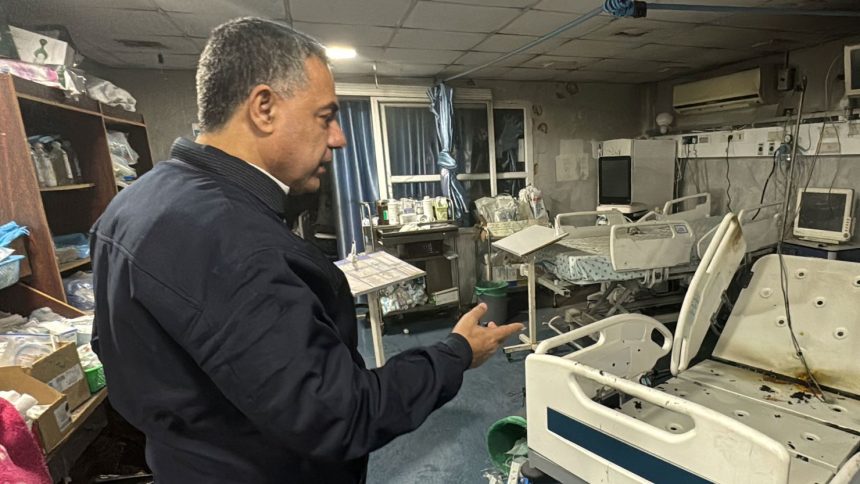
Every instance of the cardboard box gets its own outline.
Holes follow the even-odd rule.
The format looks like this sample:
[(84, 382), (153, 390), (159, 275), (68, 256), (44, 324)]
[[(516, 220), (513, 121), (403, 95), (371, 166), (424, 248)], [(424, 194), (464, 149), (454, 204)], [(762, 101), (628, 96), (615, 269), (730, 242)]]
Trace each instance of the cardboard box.
[(436, 305), (444, 305), (459, 302), (459, 288), (451, 288), (446, 290), (440, 291), (433, 293), (432, 298)]
[(10, 31), (16, 47), (20, 60), (31, 63), (38, 64), (60, 65), (71, 66), (74, 61), (74, 50), (65, 42), (46, 36), (15, 27), (9, 26)]
[(13, 390), (21, 394), (28, 394), (35, 398), (40, 405), (48, 405), (47, 409), (39, 418), (34, 421), (32, 430), (41, 442), (43, 449), (47, 453), (54, 449), (70, 430), (72, 421), (66, 397), (49, 386), (26, 374), (21, 367), (0, 367), (0, 390)]
[(69, 408), (73, 410), (85, 402), (90, 396), (89, 388), (77, 351), (75, 343), (61, 343), (56, 351), (34, 362), (32, 367), (25, 368), (25, 372), (40, 381), (47, 384), (54, 389), (67, 397)]

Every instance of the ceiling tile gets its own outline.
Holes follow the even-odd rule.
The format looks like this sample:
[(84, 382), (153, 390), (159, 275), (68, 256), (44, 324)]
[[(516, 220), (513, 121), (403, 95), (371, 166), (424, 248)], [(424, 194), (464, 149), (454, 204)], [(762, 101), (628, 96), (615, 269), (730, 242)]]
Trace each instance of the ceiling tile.
[(584, 38), (594, 40), (606, 40), (641, 44), (668, 39), (693, 29), (694, 25), (685, 23), (663, 22), (646, 19), (620, 18), (584, 36)]
[[(702, 5), (733, 6), (748, 7), (758, 6), (766, 2), (768, 0), (707, 0), (707, 2), (702, 1), (700, 2), (693, 2), (693, 4)], [(649, 7), (652, 4), (691, 4), (690, 0), (648, 0)], [(650, 12), (652, 9), (649, 9), (649, 14)]]
[(604, 59), (587, 66), (582, 69), (585, 70), (601, 71), (612, 72), (641, 73), (648, 73), (659, 72), (668, 66), (672, 65), (671, 63), (656, 61), (648, 61), (629, 59)]
[[(521, 47), (538, 38), (533, 36), (512, 35), (506, 34), (494, 34), (487, 39), (476, 46), (472, 50), (484, 52), (491, 52), (506, 53)], [(525, 52), (536, 54), (543, 53), (555, 48), (566, 40), (556, 37), (545, 41), (531, 48)]]
[[(481, 65), (497, 58), (501, 55), (495, 53), (469, 52), (455, 60), (457, 64), (468, 65)], [(521, 54), (516, 54), (494, 65), (507, 67), (519, 65), (533, 57), (533, 55)]]
[(158, 62), (158, 56), (154, 53), (125, 53), (118, 56), (125, 66), (140, 68), (171, 69), (195, 69), (197, 65), (198, 56), (194, 55), (175, 55), (171, 54), (163, 55), (163, 64)]
[(521, 80), (536, 81), (549, 80), (558, 74), (558, 71), (550, 69), (524, 68), (516, 67), (511, 69), (502, 76), (503, 79), (514, 80)]
[(531, 6), (534, 2), (534, 0), (445, 0), (446, 2), (451, 3), (467, 4), (471, 5), (488, 6), (510, 7), (519, 8), (525, 8)]
[(573, 13), (587, 13), (596, 8), (602, 7), (604, 0), (542, 0), (532, 8), (539, 10)]
[(651, 80), (658, 76), (654, 74), (632, 73), (589, 71), (576, 70), (574, 71), (561, 72), (555, 76), (555, 80), (563, 81), (584, 82), (618, 83), (627, 84), (637, 84), (647, 82), (652, 82)]
[[(464, 76), (467, 79), (499, 79), (505, 73), (511, 69), (507, 67), (498, 67), (492, 66), (480, 70), (474, 73)], [(457, 75), (473, 67), (473, 66), (452, 65), (447, 67), (437, 75), (442, 79), (455, 75)]]
[(354, 60), (350, 62), (335, 62), (331, 64), (332, 72), (337, 80), (341, 75), (350, 74), (373, 74), (373, 63), (366, 61), (356, 61)]
[(212, 30), (229, 19), (225, 17), (195, 14), (189, 13), (178, 13), (172, 12), (168, 14), (180, 29), (188, 35), (195, 37), (203, 37), (208, 38)]
[(389, 45), (392, 47), (434, 49), (457, 50), (468, 50), (473, 47), (487, 37), (486, 34), (478, 33), (454, 32), (446, 31), (400, 28)]
[(399, 49), (401, 48), (386, 48), (381, 60), (399, 62), (405, 62), (415, 64), (450, 64), (462, 54), (463, 52), (447, 50)]
[(511, 8), (491, 7), (441, 3), (426, 1), (419, 1), (404, 23), (403, 27), (420, 28), (435, 30), (446, 30), (466, 32), (494, 32), (521, 14), (520, 10)]
[(410, 3), (402, 0), (328, 0), (324, 2), (317, 0), (290, 0), (290, 12), (294, 21), (359, 25), (394, 26), (398, 24), (409, 9)]
[(857, 31), (858, 21), (860, 21), (857, 17), (823, 17), (788, 15), (779, 16), (769, 15), (764, 18), (757, 15), (745, 15), (737, 14), (717, 19), (713, 23), (717, 25), (757, 29), (775, 30), (819, 34), (852, 33)]
[(422, 77), (435, 76), (445, 68), (445, 65), (437, 64), (416, 64), (394, 63), (384, 63), (377, 66), (379, 75), (384, 76), (389, 76), (406, 77), (417, 76)]
[(118, 39), (127, 40), (137, 40), (157, 42), (165, 46), (162, 48), (155, 47), (151, 48), (129, 47), (113, 39), (105, 40), (101, 41), (101, 46), (110, 52), (120, 53), (125, 52), (149, 52), (171, 54), (199, 54), (203, 49), (189, 38), (180, 36), (149, 36), (142, 38), (135, 36), (130, 37), (118, 37)]
[(749, 49), (755, 44), (772, 40), (781, 37), (772, 32), (706, 25), (694, 26), (689, 32), (671, 37), (671, 43), (675, 45), (681, 45), (705, 47), (717, 47), (733, 49)]
[(117, 9), (113, 8), (91, 8), (86, 15), (76, 14), (69, 10), (56, 9), (46, 12), (33, 22), (37, 24), (46, 24), (53, 23), (65, 25), (75, 41), (79, 37), (87, 37), (101, 40), (117, 38), (123, 38), (129, 35), (134, 35), (138, 38), (154, 35), (182, 35), (181, 31), (177, 29), (166, 15), (155, 11)]
[[(366, 61), (380, 61), (383, 59), (384, 49), (380, 47), (360, 46), (356, 47), (357, 55), (357, 60)], [(349, 59), (345, 59), (343, 60), (337, 60), (332, 62), (337, 63), (341, 62), (346, 63), (353, 61)]]
[(388, 42), (395, 29), (388, 27), (364, 26), (295, 22), (292, 27), (314, 37), (324, 44), (328, 45), (365, 46), (385, 46)]
[[(157, 7), (153, 0), (123, 0), (119, 6), (117, 0), (75, 0), (72, 2), (57, 2), (57, 0), (5, 0), (4, 2), (11, 6), (7, 11), (12, 21), (18, 21), (19, 16), (33, 19), (37, 23), (44, 23), (39, 21), (34, 16), (48, 14), (62, 10), (64, 6), (70, 9), (89, 8), (93, 7), (100, 8), (138, 9), (149, 10), (156, 10)], [(71, 7), (67, 4), (73, 4)]]
[[(172, 12), (199, 13), (205, 12), (210, 15), (222, 17), (226, 19), (247, 16), (256, 16), (275, 19), (283, 19), (286, 15), (283, 2), (278, 2), (267, 0), (216, 1), (208, 0), (151, 0), (161, 9)], [(127, 3), (123, 1), (113, 3)]]
[[(681, 11), (649, 10), (646, 17), (651, 20), (683, 23), (700, 24), (709, 23), (727, 15), (724, 13), (713, 13), (699, 12)], [(649, 6), (652, 4), (649, 1)]]
[(547, 55), (540, 55), (521, 64), (524, 67), (529, 67), (553, 69), (578, 69), (594, 63), (599, 60), (594, 58), (578, 57), (557, 56)]
[(574, 39), (548, 52), (548, 54), (554, 55), (569, 56), (591, 57), (600, 58), (614, 57), (618, 53), (630, 49), (628, 43), (618, 42), (599, 41), (580, 39)]
[(704, 57), (708, 55), (712, 49), (696, 47), (661, 44), (652, 43), (621, 51), (612, 56), (617, 58), (634, 59), (656, 61), (665, 61), (684, 62), (692, 58)]
[[(511, 34), (542, 36), (578, 18), (576, 14), (532, 10), (525, 13), (504, 28), (501, 32)], [(600, 16), (589, 20), (584, 23), (571, 28), (559, 34), (559, 37), (574, 38), (587, 34), (608, 24), (612, 19), (607, 16)]]

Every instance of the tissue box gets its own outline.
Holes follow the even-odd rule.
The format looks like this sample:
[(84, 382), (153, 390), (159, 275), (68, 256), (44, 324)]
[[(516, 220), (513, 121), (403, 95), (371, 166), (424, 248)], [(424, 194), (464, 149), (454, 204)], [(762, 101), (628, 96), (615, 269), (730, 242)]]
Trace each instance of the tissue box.
[(31, 368), (25, 368), (25, 372), (38, 380), (47, 384), (52, 388), (67, 396), (69, 408), (73, 410), (88, 400), (90, 396), (90, 391), (77, 351), (75, 343), (62, 343), (56, 351), (35, 361)]
[(21, 61), (38, 64), (60, 65), (71, 66), (74, 61), (74, 50), (65, 42), (12, 26), (8, 26)]
[(43, 448), (47, 453), (54, 449), (69, 431), (72, 421), (66, 396), (47, 385), (28, 375), (19, 367), (9, 366), (11, 367), (0, 367), (0, 390), (14, 390), (22, 394), (26, 393), (34, 397), (40, 405), (49, 405), (48, 409), (33, 423), (33, 433), (38, 436)]

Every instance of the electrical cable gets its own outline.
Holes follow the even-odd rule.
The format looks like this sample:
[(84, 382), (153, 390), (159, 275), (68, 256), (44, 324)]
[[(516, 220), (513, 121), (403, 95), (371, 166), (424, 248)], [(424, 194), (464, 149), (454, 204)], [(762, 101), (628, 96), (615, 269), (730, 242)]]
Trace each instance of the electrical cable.
[(726, 187), (727, 206), (728, 212), (731, 213), (732, 211), (731, 205), (732, 199), (730, 192), (731, 186), (730, 172), (729, 153), (730, 145), (733, 139), (733, 135), (729, 134), (727, 138), (726, 155), (725, 159), (726, 163), (726, 171), (727, 189)]
[[(764, 184), (763, 189), (760, 196), (759, 205), (762, 205), (766, 196), (766, 192), (770, 181), (775, 174), (778, 162), (778, 158), (780, 149), (776, 149), (772, 158), (773, 161), (772, 168)], [(762, 208), (758, 208), (753, 216), (751, 220), (755, 221)]]
[(827, 71), (824, 82), (824, 99), (825, 103), (824, 110), (826, 111), (831, 108), (829, 88), (830, 86), (830, 76), (832, 73), (832, 69), (835, 67), (836, 63), (844, 54), (841, 51), (833, 60), (830, 65)]
[(781, 286), (786, 319), (791, 341), (797, 357), (803, 365), (807, 378), (805, 382), (812, 393), (820, 400), (826, 403), (824, 394), (818, 382), (815, 378), (809, 366), (798, 340), (794, 330), (788, 294), (788, 277), (784, 259), (783, 246), (789, 209), (789, 200), (792, 194), (795, 168), (797, 162), (796, 155), (804, 101), (807, 86), (806, 77), (801, 82), (801, 94), (792, 148), (792, 152), (788, 176), (786, 182), (783, 204), (783, 215), (781, 223), (781, 229), (777, 245), (777, 254), (779, 259)]

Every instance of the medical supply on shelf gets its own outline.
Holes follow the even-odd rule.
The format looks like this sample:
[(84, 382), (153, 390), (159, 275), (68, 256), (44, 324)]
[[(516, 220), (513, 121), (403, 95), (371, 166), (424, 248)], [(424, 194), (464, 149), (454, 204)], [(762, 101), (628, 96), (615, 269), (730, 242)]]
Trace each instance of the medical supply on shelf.
[(422, 205), (423, 213), (427, 218), (426, 222), (431, 222), (436, 219), (433, 201), (429, 196), (425, 196), (422, 201)]

